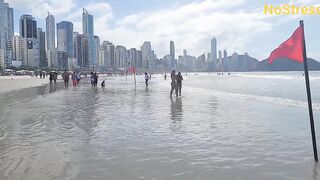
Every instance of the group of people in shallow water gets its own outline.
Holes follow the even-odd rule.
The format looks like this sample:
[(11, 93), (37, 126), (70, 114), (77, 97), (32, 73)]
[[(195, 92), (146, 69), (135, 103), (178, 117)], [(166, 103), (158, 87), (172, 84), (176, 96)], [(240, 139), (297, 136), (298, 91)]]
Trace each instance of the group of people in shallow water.
[[(181, 96), (182, 83), (183, 79), (181, 72), (177, 72), (179, 73), (177, 75), (175, 70), (172, 70), (171, 75), (171, 85), (170, 98), (172, 98), (172, 95), (174, 91), (176, 96), (176, 97)], [(71, 78), (73, 86), (74, 87), (76, 87), (80, 82), (81, 76), (80, 72), (74, 72), (71, 74)], [(91, 72), (90, 80), (92, 88), (93, 87), (97, 87), (98, 81), (98, 77), (99, 77), (96, 72)], [(68, 87), (69, 84), (70, 74), (65, 70), (62, 75), (62, 78), (64, 82), (65, 87)], [(56, 82), (58, 74), (57, 72), (51, 72), (49, 76), (50, 83), (52, 83), (53, 80), (56, 84)], [(145, 74), (145, 84), (147, 88), (149, 86), (148, 82), (151, 78), (151, 74), (148, 74), (146, 71)], [(105, 87), (105, 80), (103, 80), (101, 84), (101, 87)], [(165, 74), (164, 73), (164, 77), (165, 81), (167, 79), (167, 75)]]
[[(76, 87), (80, 82), (81, 76), (80, 72), (74, 72), (71, 74), (71, 78), (73, 86), (74, 87)], [(67, 71), (68, 70), (65, 70), (62, 75), (62, 80), (63, 78), (65, 87), (68, 87), (69, 83), (70, 75)]]
[[(182, 86), (183, 77), (181, 73), (182, 72), (178, 72), (178, 74), (177, 75), (175, 70), (172, 70), (171, 75), (171, 85), (170, 98), (172, 98), (172, 95), (174, 91), (176, 96), (176, 97), (181, 96), (181, 92)], [(145, 84), (147, 88), (148, 86), (148, 82), (151, 78), (151, 74), (150, 76), (146, 71), (145, 74)], [(164, 73), (164, 77), (165, 81), (167, 79), (167, 75), (165, 74)]]
[(43, 77), (43, 79), (46, 77), (46, 73), (41, 71), (37, 71), (36, 73), (35, 71), (35, 76), (37, 77), (39, 73), (40, 78), (42, 79)]
[(95, 71), (95, 73), (91, 72), (90, 80), (92, 88), (93, 87), (97, 87), (98, 79), (98, 75), (97, 75)]
[[(177, 75), (175, 70), (172, 70), (171, 75), (171, 85), (170, 98), (172, 98), (172, 95), (174, 91), (176, 95), (176, 97), (181, 96), (181, 91), (182, 87), (183, 75), (182, 77), (181, 72), (177, 72), (179, 73)], [(165, 75), (165, 80), (166, 78), (166, 73)]]
[(51, 84), (53, 82), (56, 83), (58, 75), (58, 73), (56, 72), (50, 72), (49, 76), (49, 80)]

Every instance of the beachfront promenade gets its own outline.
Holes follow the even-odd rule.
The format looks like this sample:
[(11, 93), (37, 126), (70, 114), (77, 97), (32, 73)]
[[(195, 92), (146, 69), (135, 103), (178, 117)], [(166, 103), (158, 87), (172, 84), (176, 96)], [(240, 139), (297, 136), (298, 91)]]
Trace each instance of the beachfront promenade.
[[(184, 76), (184, 84), (181, 98), (169, 98), (170, 80), (164, 80), (162, 76), (155, 74), (149, 82), (149, 88), (144, 87), (144, 76), (137, 76), (137, 90), (134, 90), (133, 78), (129, 76), (126, 83), (125, 77), (99, 77), (99, 82), (106, 78), (106, 88), (91, 87), (89, 79), (83, 79), (78, 87), (64, 88), (63, 82), (1, 93), (0, 100), (0, 179), (10, 180), (21, 179), (60, 179), (89, 180), (110, 179), (114, 180), (131, 179), (170, 179), (174, 180), (215, 179), (281, 179), (312, 179), (317, 176), (318, 168), (313, 166), (312, 154), (309, 137), (306, 109), (293, 105), (288, 106), (280, 100), (272, 103), (256, 95), (249, 96), (229, 92), (239, 90), (236, 85), (241, 82), (243, 91), (253, 94), (250, 82), (257, 84), (258, 80), (235, 76), (191, 75)], [(319, 117), (319, 111), (315, 109), (315, 117)], [(272, 81), (264, 78), (264, 84)], [(227, 93), (222, 88), (231, 89)], [(261, 84), (260, 91), (265, 89)]]

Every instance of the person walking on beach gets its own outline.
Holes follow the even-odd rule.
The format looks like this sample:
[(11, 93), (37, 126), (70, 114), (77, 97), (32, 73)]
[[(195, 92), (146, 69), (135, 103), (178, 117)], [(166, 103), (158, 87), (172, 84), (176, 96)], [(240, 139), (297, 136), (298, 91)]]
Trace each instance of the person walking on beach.
[(93, 86), (94, 88), (94, 84), (95, 78), (93, 72), (91, 72), (90, 80), (92, 88)]
[(98, 81), (98, 76), (95, 72), (94, 74), (94, 87), (97, 87)]
[(147, 88), (148, 86), (148, 82), (150, 78), (147, 72), (145, 72), (145, 82)]
[(171, 87), (170, 98), (172, 98), (172, 94), (174, 90), (176, 94), (176, 97), (178, 97), (177, 84), (177, 80), (176, 82), (177, 78), (176, 71), (174, 70), (172, 70), (171, 75)]
[(176, 78), (177, 84), (177, 89), (179, 96), (181, 96), (182, 82), (183, 78), (180, 71), (179, 73), (178, 71), (177, 80)]
[(76, 75), (77, 77), (77, 84), (79, 84), (81, 77), (81, 75), (79, 71)]
[(75, 72), (73, 72), (73, 74), (71, 76), (72, 81), (73, 85), (73, 87), (76, 87), (77, 85), (77, 76)]
[(53, 79), (53, 74), (54, 73), (50, 72), (49, 77), (50, 85), (52, 83)]
[(58, 73), (57, 72), (53, 72), (53, 79), (54, 83), (56, 83), (58, 75)]
[(69, 81), (69, 73), (67, 71), (66, 69), (62, 75), (62, 77), (64, 81), (65, 87), (68, 87)]

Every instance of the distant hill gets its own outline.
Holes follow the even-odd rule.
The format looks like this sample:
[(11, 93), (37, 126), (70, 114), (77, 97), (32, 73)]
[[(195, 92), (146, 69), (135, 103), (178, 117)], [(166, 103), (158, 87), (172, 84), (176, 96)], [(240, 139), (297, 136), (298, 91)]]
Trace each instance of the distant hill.
[[(259, 62), (257, 70), (260, 71), (303, 71), (304, 69), (304, 65), (303, 63), (299, 63), (295, 61), (286, 58), (282, 58), (275, 61), (271, 64), (269, 64), (267, 60), (262, 60), (264, 61)], [(308, 58), (308, 66), (309, 70), (320, 70), (320, 62), (317, 61), (311, 58)]]

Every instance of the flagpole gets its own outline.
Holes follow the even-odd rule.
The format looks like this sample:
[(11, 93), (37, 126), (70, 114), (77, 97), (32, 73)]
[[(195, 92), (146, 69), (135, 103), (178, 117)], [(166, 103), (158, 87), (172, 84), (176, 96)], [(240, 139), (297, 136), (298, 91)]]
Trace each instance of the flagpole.
[(312, 105), (311, 95), (310, 86), (309, 77), (307, 60), (306, 49), (305, 41), (304, 28), (304, 24), (302, 19), (300, 22), (300, 26), (302, 26), (303, 34), (303, 55), (305, 78), (307, 94), (308, 103), (309, 113), (310, 122), (312, 139), (314, 156), (314, 159), (317, 163), (318, 161), (318, 157), (317, 150), (316, 139), (314, 123)]
[(134, 79), (135, 90), (136, 92), (136, 69), (134, 65), (133, 67)]

